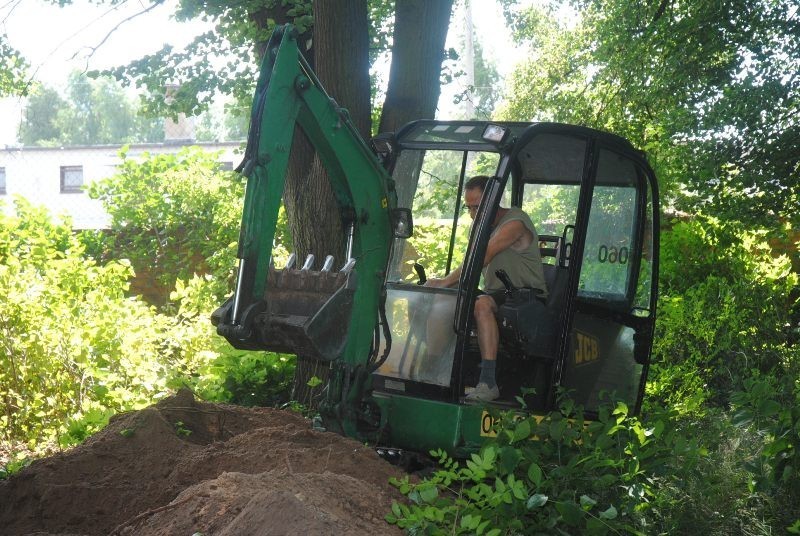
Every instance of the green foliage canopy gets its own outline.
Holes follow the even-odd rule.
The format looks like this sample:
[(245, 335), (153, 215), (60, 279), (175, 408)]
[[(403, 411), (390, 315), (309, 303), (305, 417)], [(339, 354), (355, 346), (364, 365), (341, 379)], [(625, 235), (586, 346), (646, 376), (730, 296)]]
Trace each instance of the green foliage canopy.
[(114, 176), (91, 184), (88, 191), (90, 197), (100, 200), (111, 217), (111, 234), (103, 236), (102, 254), (106, 258), (129, 258), (136, 270), (150, 270), (166, 288), (173, 288), (177, 279), (189, 280), (194, 273), (218, 275), (221, 285), (219, 297), (227, 291), (228, 276), (233, 269), (242, 207), (243, 184), (236, 174), (220, 171), (217, 155), (204, 152), (196, 147), (187, 147), (174, 154), (146, 154), (140, 159), (127, 158), (127, 147), (121, 151), (122, 162)]
[[(44, 210), (19, 200), (15, 217), (0, 216), (0, 290), (7, 299), (0, 301), (0, 326), (3, 348), (0, 358), (0, 441), (28, 442), (31, 448), (79, 441), (103, 425), (114, 412), (145, 407), (175, 388), (189, 384), (204, 399), (249, 404), (277, 404), (286, 402), (295, 364), (293, 357), (261, 352), (246, 352), (234, 349), (210, 327), (208, 317), (229, 292), (241, 198), (241, 183), (230, 173), (219, 171), (216, 156), (193, 148), (176, 155), (149, 155), (139, 161), (126, 157), (115, 179), (93, 184), (93, 193), (104, 201), (115, 223), (113, 238), (105, 233), (72, 233), (69, 220), (55, 224)], [(134, 270), (147, 269), (158, 266), (168, 288), (174, 289), (160, 312), (137, 297), (131, 297)]]
[(787, 256), (774, 257), (763, 230), (749, 230), (734, 222), (722, 222), (713, 218), (697, 218), (691, 221), (676, 223), (672, 229), (661, 235), (661, 296), (648, 394), (674, 406), (697, 410), (710, 404), (725, 407), (732, 392), (743, 389), (748, 379), (757, 376), (792, 377), (800, 363), (800, 351), (795, 342), (797, 296), (793, 291), (799, 282)]
[(23, 59), (18, 51), (9, 45), (5, 34), (0, 34), (0, 97), (23, 94), (27, 91), (26, 82), (25, 78), (28, 66), (27, 62)]
[(132, 274), (130, 266), (123, 262), (112, 262), (101, 265), (85, 256), (83, 246), (71, 232), (69, 222), (54, 224), (44, 210), (34, 208), (21, 200), (16, 203), (16, 217), (0, 217), (0, 287), (5, 298), (0, 304), (0, 327), (3, 349), (0, 353), (0, 398), (2, 405), (0, 424), (3, 439), (27, 440), (32, 444), (55, 439), (69, 420), (99, 409), (116, 411), (142, 407), (166, 391), (163, 363), (148, 357), (160, 354), (163, 347), (165, 320), (139, 299), (127, 297), (128, 280)]
[(66, 100), (54, 89), (39, 85), (32, 90), (24, 111), (24, 119), (19, 126), (19, 140), (26, 145), (54, 146), (59, 145), (87, 145), (161, 141), (163, 137), (163, 120), (143, 117), (131, 100), (113, 79), (106, 77), (93, 80), (76, 71), (69, 76)]
[(582, 123), (619, 133), (647, 152), (671, 200), (685, 208), (704, 206), (727, 218), (772, 221), (782, 217), (797, 222), (799, 155), (797, 145), (800, 103), (800, 23), (795, 2), (785, 0), (761, 1), (631, 3), (618, 0), (575, 0), (569, 22), (553, 9), (529, 8), (511, 22), (517, 38), (530, 44), (533, 58), (516, 70), (513, 79), (507, 117), (545, 119)]
[[(238, 2), (180, 0), (174, 16), (179, 21), (198, 19), (214, 22), (214, 29), (198, 36), (181, 51), (167, 45), (157, 52), (123, 66), (103, 71), (126, 85), (132, 85), (145, 91), (144, 108), (147, 115), (174, 116), (179, 112), (198, 113), (209, 108), (216, 93), (232, 96), (238, 102), (249, 102), (257, 78), (260, 49), (267, 41), (276, 23), (292, 22), (302, 34), (312, 26), (311, 2), (300, 0), (249, 0)], [(178, 88), (169, 100), (165, 99), (165, 83)], [(278, 14), (287, 19), (276, 21)]]

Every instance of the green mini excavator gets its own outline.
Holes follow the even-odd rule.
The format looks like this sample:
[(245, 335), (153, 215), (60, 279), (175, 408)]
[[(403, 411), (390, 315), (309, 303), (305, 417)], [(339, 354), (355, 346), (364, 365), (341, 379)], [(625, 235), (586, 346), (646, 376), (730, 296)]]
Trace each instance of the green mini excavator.
[[(238, 251), (238, 275), (234, 294), (211, 316), (218, 333), (239, 349), (285, 352), (330, 363), (330, 376), (319, 408), (324, 428), (374, 443), (419, 452), (438, 447), (460, 456), (477, 448), (492, 431), (493, 407), (542, 413), (555, 409), (559, 395), (570, 397), (591, 416), (605, 400), (622, 401), (637, 412), (640, 407), (652, 345), (657, 288), (659, 210), (656, 178), (642, 154), (623, 138), (585, 127), (562, 124), (419, 120), (392, 134), (380, 134), (368, 145), (351, 125), (347, 113), (328, 96), (299, 51), (292, 27), (278, 27), (268, 44), (254, 98), (247, 147), (240, 169), (247, 181)], [(481, 282), (484, 253), (499, 206), (517, 206), (529, 214), (538, 231), (548, 293), (545, 299), (532, 289), (506, 284), (506, 300), (496, 313), (501, 338), (497, 368), (500, 399), (486, 403), (471, 403), (464, 395), (477, 381), (480, 358), (473, 320), (473, 306)], [(275, 266), (272, 249), (295, 125), (304, 131), (324, 163), (347, 230), (347, 255), (341, 261), (290, 258), (283, 266)], [(477, 174), (490, 176), (474, 221), (463, 211), (462, 198), (465, 181)], [(434, 288), (423, 285), (426, 270), (442, 275), (462, 266), (457, 288)]]

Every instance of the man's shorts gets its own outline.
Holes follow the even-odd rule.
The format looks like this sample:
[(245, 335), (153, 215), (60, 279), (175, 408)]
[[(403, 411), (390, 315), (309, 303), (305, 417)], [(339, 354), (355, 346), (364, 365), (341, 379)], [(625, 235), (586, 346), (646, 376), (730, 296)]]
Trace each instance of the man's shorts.
[(503, 290), (478, 291), (478, 296), (485, 295), (492, 297), (498, 307), (502, 306), (505, 302), (507, 297), (507, 292), (504, 288)]

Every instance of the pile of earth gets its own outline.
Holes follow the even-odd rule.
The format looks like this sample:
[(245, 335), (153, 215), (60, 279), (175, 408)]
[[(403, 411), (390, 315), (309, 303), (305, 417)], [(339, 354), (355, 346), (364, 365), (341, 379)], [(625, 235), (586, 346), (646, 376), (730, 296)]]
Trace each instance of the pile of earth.
[(369, 447), (335, 434), (311, 430), (310, 421), (295, 413), (269, 408), (248, 408), (199, 402), (186, 390), (142, 411), (117, 416), (105, 429), (71, 451), (35, 462), (0, 485), (0, 534), (7, 535), (229, 535), (398, 535), (401, 531), (383, 520), (393, 501), (401, 498), (388, 481), (391, 476), (401, 476), (401, 471), (382, 459)]

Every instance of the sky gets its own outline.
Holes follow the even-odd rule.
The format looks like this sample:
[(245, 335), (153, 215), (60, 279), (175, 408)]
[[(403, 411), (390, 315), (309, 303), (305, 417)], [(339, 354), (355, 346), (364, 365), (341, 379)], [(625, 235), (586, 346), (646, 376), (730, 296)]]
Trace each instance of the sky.
[[(123, 21), (145, 9), (150, 3), (139, 0), (130, 0), (115, 7), (93, 5), (87, 0), (74, 0), (72, 5), (59, 8), (44, 0), (0, 0), (0, 34), (6, 34), (10, 45), (21, 51), (29, 62), (35, 79), (58, 89), (63, 89), (69, 73), (74, 70), (91, 70), (123, 65), (144, 55), (158, 51), (167, 43), (179, 48), (190, 42), (193, 37), (210, 28), (210, 24), (199, 21), (177, 22), (172, 17), (177, 0), (168, 0), (144, 14)], [(508, 51), (513, 49), (505, 28), (501, 11), (495, 0), (472, 0), (474, 27), (489, 56), (496, 61), (498, 70), (502, 76), (509, 72), (518, 56)], [(17, 126), (24, 101), (19, 98), (0, 99), (0, 147), (16, 143)], [(464, 31), (451, 25), (447, 46), (457, 47), (452, 38)], [(447, 113), (447, 94), (442, 100), (443, 113)]]
[[(33, 78), (58, 89), (63, 89), (70, 71), (99, 69), (121, 65), (162, 48), (165, 43), (183, 47), (197, 34), (207, 29), (210, 25), (200, 22), (180, 23), (171, 18), (177, 0), (169, 0), (146, 13), (124, 21), (145, 9), (147, 4), (139, 1), (127, 1), (115, 7), (93, 5), (86, 0), (74, 0), (73, 4), (60, 8), (44, 0), (0, 0), (0, 33), (6, 33), (10, 45), (19, 50), (30, 64)], [(20, 98), (0, 99), (0, 146), (16, 143), (16, 132), (23, 102)]]

